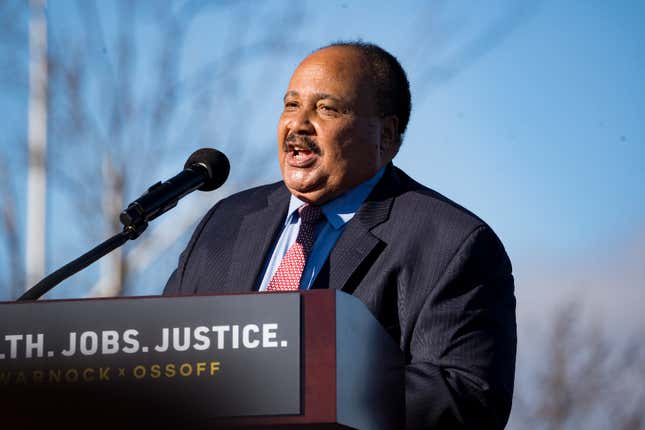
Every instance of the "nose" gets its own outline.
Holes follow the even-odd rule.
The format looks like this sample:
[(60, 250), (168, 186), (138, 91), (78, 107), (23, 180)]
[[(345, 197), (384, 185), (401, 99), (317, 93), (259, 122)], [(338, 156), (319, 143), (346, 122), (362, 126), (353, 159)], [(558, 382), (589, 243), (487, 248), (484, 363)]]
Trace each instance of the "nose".
[(305, 109), (300, 109), (291, 116), (290, 120), (288, 125), (291, 133), (303, 135), (315, 135), (315, 128), (311, 121), (310, 116), (310, 112)]

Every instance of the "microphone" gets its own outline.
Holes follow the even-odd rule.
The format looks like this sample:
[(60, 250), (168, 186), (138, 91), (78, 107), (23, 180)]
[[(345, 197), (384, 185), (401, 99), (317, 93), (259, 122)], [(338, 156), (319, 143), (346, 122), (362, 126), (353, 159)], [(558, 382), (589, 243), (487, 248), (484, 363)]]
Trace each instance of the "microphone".
[(176, 206), (179, 199), (196, 190), (205, 191), (212, 191), (224, 184), (229, 174), (230, 168), (229, 160), (222, 152), (209, 148), (203, 148), (194, 152), (185, 163), (183, 171), (165, 182), (159, 182), (153, 185), (142, 195), (121, 212), (120, 221), (124, 227), (132, 232), (137, 231), (142, 232), (150, 221)]
[(210, 191), (222, 186), (228, 176), (230, 169), (229, 161), (224, 154), (216, 150), (208, 148), (196, 150), (188, 159), (182, 172), (165, 182), (159, 182), (149, 188), (147, 192), (129, 205), (120, 215), (120, 221), (124, 226), (123, 231), (105, 241), (86, 253), (47, 276), (17, 299), (19, 301), (36, 300), (58, 284), (120, 246), (129, 240), (134, 240), (147, 228), (148, 222), (176, 206), (177, 201), (194, 190)]

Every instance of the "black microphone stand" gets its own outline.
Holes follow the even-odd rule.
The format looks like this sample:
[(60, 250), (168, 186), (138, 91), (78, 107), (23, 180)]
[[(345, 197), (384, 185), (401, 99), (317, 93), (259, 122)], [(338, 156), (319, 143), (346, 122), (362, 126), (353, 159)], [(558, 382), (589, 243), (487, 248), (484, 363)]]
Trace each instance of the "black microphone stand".
[(61, 282), (83, 269), (122, 245), (129, 240), (135, 240), (147, 228), (148, 224), (145, 220), (137, 223), (126, 225), (121, 232), (113, 236), (86, 253), (52, 273), (43, 279), (17, 299), (17, 301), (25, 301), (36, 300), (49, 291)]

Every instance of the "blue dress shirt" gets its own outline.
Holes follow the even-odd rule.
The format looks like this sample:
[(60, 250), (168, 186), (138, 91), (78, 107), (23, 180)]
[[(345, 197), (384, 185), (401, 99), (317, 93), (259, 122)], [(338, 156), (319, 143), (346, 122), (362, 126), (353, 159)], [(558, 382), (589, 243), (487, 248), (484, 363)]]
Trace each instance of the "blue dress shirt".
[[(373, 177), (333, 200), (321, 205), (325, 220), (318, 223), (315, 228), (315, 236), (313, 248), (307, 260), (300, 282), (300, 290), (310, 289), (333, 247), (344, 230), (346, 225), (353, 217), (358, 209), (384, 174), (385, 168), (384, 166)], [(292, 195), (283, 229), (269, 257), (265, 262), (263, 275), (258, 291), (265, 291), (270, 281), (287, 251), (295, 242), (300, 226), (300, 219), (297, 209), (305, 203)]]

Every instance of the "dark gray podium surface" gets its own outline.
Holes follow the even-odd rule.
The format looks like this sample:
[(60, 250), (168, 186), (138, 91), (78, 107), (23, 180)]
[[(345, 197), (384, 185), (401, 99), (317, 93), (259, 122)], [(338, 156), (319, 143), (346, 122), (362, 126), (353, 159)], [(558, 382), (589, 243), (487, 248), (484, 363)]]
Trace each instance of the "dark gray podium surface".
[(46, 424), (64, 425), (69, 428), (98, 426), (128, 428), (181, 428), (289, 428), (400, 429), (404, 427), (404, 392), (403, 359), (398, 347), (360, 301), (339, 291), (317, 290), (300, 293), (261, 293), (200, 296), (71, 300), (0, 304), (0, 419), (23, 428), (38, 428)]

